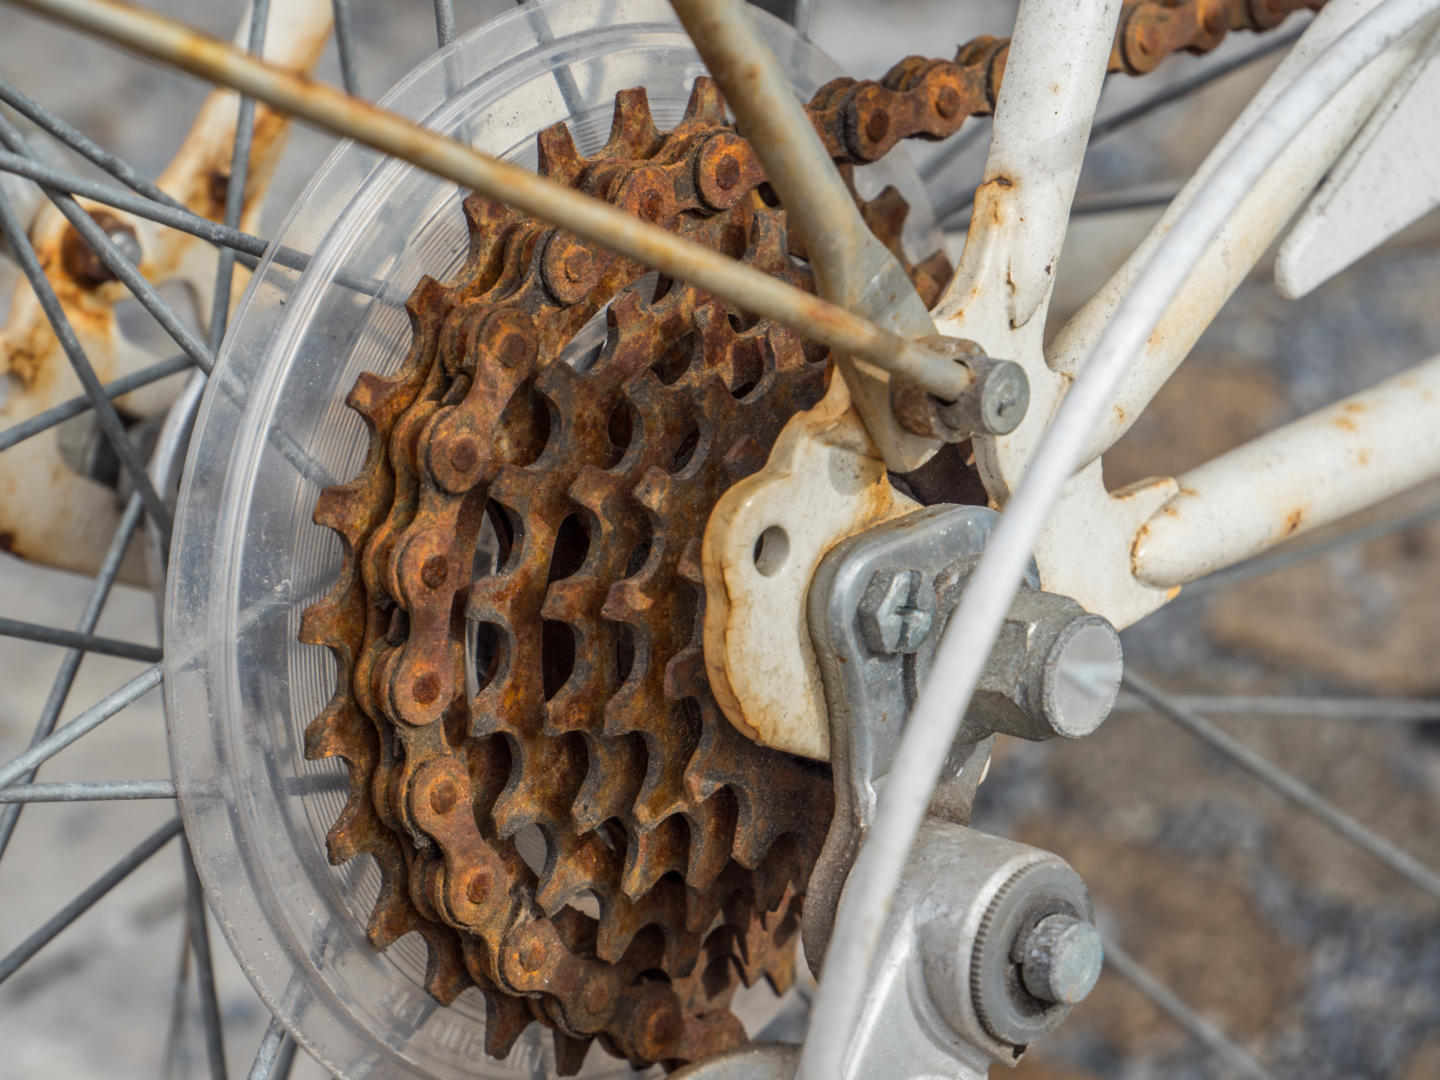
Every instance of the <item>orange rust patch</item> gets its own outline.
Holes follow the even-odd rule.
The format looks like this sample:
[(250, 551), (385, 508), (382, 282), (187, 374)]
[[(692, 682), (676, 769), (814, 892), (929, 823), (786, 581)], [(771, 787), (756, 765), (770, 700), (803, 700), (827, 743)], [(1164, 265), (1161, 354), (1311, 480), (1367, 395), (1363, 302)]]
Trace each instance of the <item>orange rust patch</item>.
[(1304, 509), (1296, 508), (1287, 515), (1285, 521), (1285, 529), (1283, 535), (1290, 535), (1297, 531), (1304, 519)]
[(1347, 417), (1339, 417), (1333, 422), (1336, 427), (1349, 432), (1355, 432), (1357, 428), (1355, 423)]

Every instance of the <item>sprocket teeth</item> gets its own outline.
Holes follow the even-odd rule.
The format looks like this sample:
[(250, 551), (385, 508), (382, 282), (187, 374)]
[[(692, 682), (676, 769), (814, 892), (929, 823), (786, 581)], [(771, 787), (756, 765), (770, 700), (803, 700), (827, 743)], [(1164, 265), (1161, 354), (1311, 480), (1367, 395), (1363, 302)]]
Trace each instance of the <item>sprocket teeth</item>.
[(374, 754), (366, 749), (367, 736), (373, 739), (373, 728), (368, 720), (359, 715), (358, 710), (338, 694), (306, 728), (304, 748), (305, 759), (314, 761), (339, 756), (353, 766), (358, 766), (363, 761), (373, 761)]
[(384, 950), (405, 934), (414, 929), (414, 910), (408, 899), (405, 878), (406, 871), (398, 852), (387, 857), (376, 853), (376, 859), (381, 875), (381, 886), (367, 924), (367, 935), (375, 949)]
[(938, 302), (945, 288), (953, 277), (954, 268), (945, 252), (941, 250), (935, 252), (915, 266), (912, 275), (917, 291), (927, 308), (933, 308)]
[(613, 855), (603, 840), (593, 832), (579, 837), (562, 834), (547, 834), (548, 859), (544, 871), (540, 874), (536, 894), (536, 901), (547, 916), (552, 917), (578, 895), (591, 889), (601, 868), (608, 862), (613, 861)]
[(633, 803), (642, 776), (647, 752), (642, 737), (633, 735), (615, 738), (591, 738), (587, 773), (571, 809), (572, 818), (581, 833), (586, 833), (625, 813)]
[(694, 644), (675, 654), (666, 664), (664, 670), (664, 694), (668, 700), (678, 700), (697, 697), (707, 692), (709, 685), (705, 667), (703, 651), (700, 645)]
[(726, 795), (708, 799), (687, 815), (690, 825), (689, 862), (685, 871), (685, 880), (696, 889), (709, 889), (726, 867), (734, 846), (736, 815), (734, 801)]
[(718, 86), (713, 79), (707, 76), (700, 76), (695, 80), (683, 117), (682, 124), (699, 123), (717, 126), (725, 124), (725, 104)]
[(317, 501), (313, 517), (315, 524), (330, 528), (337, 533), (352, 547), (360, 541), (373, 516), (373, 512), (366, 505), (369, 485), (353, 484), (327, 487), (321, 493)]
[(493, 989), (482, 989), (486, 1014), (485, 1033), (485, 1053), (494, 1060), (502, 1060), (508, 1056), (521, 1036), (534, 1020), (534, 1015), (527, 999), (505, 995)]
[(604, 148), (597, 154), (597, 158), (625, 157), (632, 158), (650, 158), (661, 140), (650, 109), (647, 93), (642, 86), (619, 91), (616, 95), (610, 135)]
[(652, 829), (635, 831), (629, 838), (621, 881), (621, 890), (633, 900), (637, 900), (652, 888), (661, 877), (668, 873), (683, 873), (688, 863), (689, 828), (683, 817), (677, 814), (660, 822)]
[(566, 123), (560, 121), (536, 135), (539, 174), (571, 187), (579, 182), (586, 165), (585, 159), (578, 153), (571, 131)]
[(556, 1071), (559, 1076), (569, 1076), (578, 1074), (583, 1066), (586, 1055), (593, 1039), (589, 1037), (577, 1037), (566, 1034), (557, 1028), (552, 1033), (553, 1039)]
[(458, 935), (452, 930), (429, 924), (432, 929), (424, 932), (427, 948), (427, 968), (423, 986), (442, 1005), (451, 1005), (462, 991), (475, 984), (464, 966)]
[(903, 257), (902, 243), (904, 226), (910, 211), (909, 205), (894, 185), (888, 185), (873, 199), (861, 204), (862, 219), (873, 234), (892, 252)]
[(535, 824), (547, 829), (558, 830), (564, 828), (584, 769), (586, 754), (579, 735), (553, 739), (547, 738), (521, 742), (512, 768), (510, 781), (495, 803), (493, 814), (497, 830), (502, 837), (510, 837), (526, 825)]

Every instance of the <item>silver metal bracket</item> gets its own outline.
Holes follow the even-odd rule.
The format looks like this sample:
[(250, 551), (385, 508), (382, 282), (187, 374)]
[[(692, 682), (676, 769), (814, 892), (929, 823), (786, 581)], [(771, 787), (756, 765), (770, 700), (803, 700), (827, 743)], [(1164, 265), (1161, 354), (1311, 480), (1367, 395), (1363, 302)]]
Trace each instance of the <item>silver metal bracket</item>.
[[(807, 960), (819, 971), (839, 896), (861, 842), (873, 819), (880, 780), (888, 773), (918, 686), (928, 672), (927, 642), (937, 638), (957, 597), (943, 587), (949, 570), (967, 567), (987, 543), (999, 515), (985, 507), (934, 505), (844, 540), (825, 557), (812, 581), (808, 601), (809, 627), (825, 691), (836, 802), (831, 828), (808, 885), (803, 937)], [(968, 824), (970, 807), (993, 741), (985, 734), (956, 743), (932, 800), (932, 812), (955, 824)], [(919, 641), (907, 640), (904, 632), (923, 622), (927, 632)]]
[[(1102, 958), (1087, 890), (1075, 871), (1054, 854), (968, 829), (971, 807), (997, 730), (1027, 739), (1082, 736), (1097, 727), (1112, 706), (1120, 675), (1120, 645), (1113, 627), (1067, 598), (1042, 592), (1032, 563), (950, 753), (888, 917), (866, 1004), (843, 1079), (983, 1077), (992, 1063), (1014, 1064), (1031, 1042), (1054, 1028), (1094, 984)], [(826, 555), (810, 585), (807, 616), (826, 696), (836, 811), (808, 890), (802, 936), (810, 966), (819, 972), (839, 899), (898, 749), (908, 715), (938, 653), (938, 645), (999, 516), (985, 507), (936, 505), (849, 537)], [(778, 1050), (756, 1050), (745, 1061), (758, 1077), (788, 1077), (794, 1058)]]

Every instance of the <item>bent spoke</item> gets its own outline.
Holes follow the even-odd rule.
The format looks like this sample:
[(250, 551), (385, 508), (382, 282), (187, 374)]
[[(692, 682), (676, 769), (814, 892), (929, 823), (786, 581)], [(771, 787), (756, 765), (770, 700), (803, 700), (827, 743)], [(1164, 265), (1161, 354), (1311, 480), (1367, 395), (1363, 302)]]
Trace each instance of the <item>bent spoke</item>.
[(1435, 898), (1440, 899), (1440, 875), (1343, 812), (1308, 786), (1281, 770), (1261, 755), (1188, 709), (1184, 708), (1146, 680), (1127, 671), (1123, 682), (1128, 688), (1162, 714), (1214, 748), (1276, 792), (1312, 814), (1336, 832)]

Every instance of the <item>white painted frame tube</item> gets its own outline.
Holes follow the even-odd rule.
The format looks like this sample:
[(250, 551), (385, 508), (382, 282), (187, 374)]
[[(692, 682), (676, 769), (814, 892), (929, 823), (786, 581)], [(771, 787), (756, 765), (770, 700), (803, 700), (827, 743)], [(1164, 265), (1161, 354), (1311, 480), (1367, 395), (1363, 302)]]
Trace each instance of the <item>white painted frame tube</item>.
[[(1081, 464), (1097, 459), (1128, 430), (1190, 352), (1195, 343), (1358, 133), (1397, 77), (1424, 47), (1425, 37), (1418, 34), (1367, 65), (1338, 96), (1327, 102), (1261, 176), (1210, 243), (1159, 320), (1087, 443)], [(1093, 349), (1116, 305), (1154, 256), (1161, 242), (1239, 142), (1279, 96), (1322, 51), (1363, 17), (1364, 9), (1378, 7), (1378, 0), (1346, 0), (1326, 6), (1118, 272), (1069, 320), (1046, 349), (1049, 366), (1072, 377)]]
[(1337, 520), (1440, 473), (1440, 356), (1245, 444), (1179, 477), (1180, 491), (1139, 530), (1133, 550), (1133, 571), (1140, 580), (1157, 587), (1181, 585), (1258, 553), (1286, 539)]
[(1323, 53), (1252, 126), (1165, 237), (1112, 318), (1056, 416), (989, 543), (943, 637), (933, 671), (920, 694), (880, 799), (874, 824), (859, 853), (842, 896), (797, 1073), (797, 1080), (838, 1080), (845, 1077), (851, 1039), (890, 904), (949, 749), (1052, 504), (1078, 464), (1084, 444), (1158, 320), (1210, 242), (1269, 165), (1304, 126), (1361, 68), (1422, 20), (1440, 10), (1440, 0), (1386, 0)]

